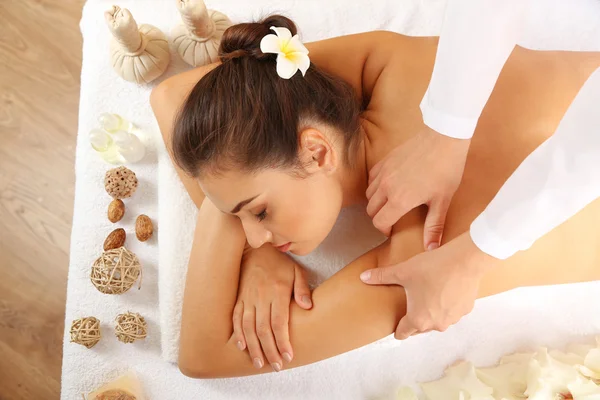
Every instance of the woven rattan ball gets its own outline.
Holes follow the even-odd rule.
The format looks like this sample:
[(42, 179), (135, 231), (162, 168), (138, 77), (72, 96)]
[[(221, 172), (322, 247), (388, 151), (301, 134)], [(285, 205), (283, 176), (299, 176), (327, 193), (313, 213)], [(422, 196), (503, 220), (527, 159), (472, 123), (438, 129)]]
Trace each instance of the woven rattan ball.
[(131, 197), (136, 191), (138, 184), (137, 178), (134, 172), (123, 166), (121, 166), (107, 171), (105, 175), (105, 188), (108, 194), (115, 199), (119, 199)]
[(136, 340), (143, 339), (147, 336), (147, 325), (143, 317), (136, 313), (128, 312), (123, 314), (119, 314), (116, 319), (115, 334), (117, 336), (118, 340), (124, 343), (132, 343)]
[(94, 317), (84, 317), (73, 321), (71, 326), (70, 333), (71, 338), (70, 342), (72, 342), (83, 345), (89, 349), (96, 345), (99, 341), (101, 337), (100, 328), (100, 321)]
[(94, 286), (101, 292), (107, 294), (121, 294), (129, 290), (140, 276), (140, 281), (138, 285), (138, 290), (141, 286), (141, 278), (142, 270), (138, 259), (135, 254), (124, 247), (105, 251), (94, 263), (91, 270), (91, 280)]

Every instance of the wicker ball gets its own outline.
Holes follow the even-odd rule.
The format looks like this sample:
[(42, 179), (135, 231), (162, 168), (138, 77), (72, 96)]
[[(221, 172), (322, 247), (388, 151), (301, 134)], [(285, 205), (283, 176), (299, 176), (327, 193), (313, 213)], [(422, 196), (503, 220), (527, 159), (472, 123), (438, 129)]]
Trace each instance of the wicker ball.
[(71, 327), (70, 332), (71, 338), (70, 342), (72, 342), (83, 345), (89, 349), (96, 345), (99, 341), (101, 337), (100, 328), (100, 321), (94, 317), (84, 317), (73, 321)]
[(134, 172), (123, 166), (121, 166), (107, 171), (105, 175), (105, 188), (108, 194), (115, 199), (119, 199), (131, 197), (136, 191), (138, 184), (137, 178)]
[(94, 263), (91, 270), (91, 280), (94, 286), (101, 292), (107, 294), (121, 294), (129, 290), (140, 276), (140, 281), (138, 285), (138, 290), (141, 286), (141, 276), (142, 272), (140, 263), (136, 255), (124, 247), (105, 251)]
[(136, 340), (145, 338), (147, 334), (147, 324), (142, 316), (137, 313), (128, 312), (123, 314), (119, 314), (116, 319), (115, 334), (118, 340), (124, 343), (132, 343)]

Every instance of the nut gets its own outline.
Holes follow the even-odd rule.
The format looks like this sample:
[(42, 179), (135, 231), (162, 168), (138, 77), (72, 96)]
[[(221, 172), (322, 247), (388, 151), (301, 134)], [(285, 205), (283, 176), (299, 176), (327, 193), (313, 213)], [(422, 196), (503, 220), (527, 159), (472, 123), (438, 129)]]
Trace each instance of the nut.
[(126, 231), (122, 228), (118, 228), (111, 232), (106, 239), (104, 243), (104, 251), (113, 250), (111, 249), (116, 249), (123, 246), (125, 242), (126, 238)]
[(122, 200), (118, 199), (114, 199), (109, 205), (108, 212), (108, 218), (111, 222), (115, 223), (121, 220), (125, 212), (125, 206)]
[(153, 227), (151, 219), (147, 216), (142, 214), (137, 217), (135, 226), (136, 236), (139, 240), (143, 242), (148, 240), (152, 236), (153, 232)]

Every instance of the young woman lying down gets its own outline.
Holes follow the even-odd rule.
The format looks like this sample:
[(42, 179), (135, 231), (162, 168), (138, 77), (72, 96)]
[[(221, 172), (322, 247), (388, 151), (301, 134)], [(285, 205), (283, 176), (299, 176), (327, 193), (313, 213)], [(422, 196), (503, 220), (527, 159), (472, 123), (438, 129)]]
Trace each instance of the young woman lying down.
[[(424, 209), (415, 209), (396, 224), (388, 241), (353, 261), (313, 291), (311, 310), (290, 301), (294, 283), (303, 280), (300, 268), (285, 252), (303, 255), (315, 249), (330, 232), (343, 206), (366, 205), (365, 192), (371, 167), (423, 127), (419, 104), (431, 76), (438, 38), (410, 37), (388, 32), (374, 32), (340, 37), (308, 44), (311, 64), (304, 76), (299, 71), (286, 80), (277, 73), (276, 55), (261, 52), (260, 41), (278, 27), (297, 33), (292, 20), (274, 15), (261, 22), (235, 25), (226, 32), (220, 47), (221, 62), (182, 73), (161, 83), (152, 93), (151, 103), (167, 145), (183, 183), (199, 209), (187, 276), (182, 318), (179, 366), (184, 375), (201, 378), (234, 377), (296, 367), (341, 354), (391, 334), (406, 311), (406, 296), (401, 286), (371, 286), (361, 283), (359, 273), (371, 268), (401, 262), (423, 251)], [(585, 80), (600, 64), (600, 53), (539, 52), (516, 47), (507, 62), (479, 122), (469, 153), (463, 179), (450, 207), (443, 241), (457, 238), (465, 244), (469, 242), (468, 227), (523, 159), (552, 133)], [(472, 288), (480, 298), (523, 286), (560, 284), (600, 279), (600, 201), (596, 201), (531, 247), (505, 261), (485, 260), (495, 266), (485, 271), (480, 286)]]

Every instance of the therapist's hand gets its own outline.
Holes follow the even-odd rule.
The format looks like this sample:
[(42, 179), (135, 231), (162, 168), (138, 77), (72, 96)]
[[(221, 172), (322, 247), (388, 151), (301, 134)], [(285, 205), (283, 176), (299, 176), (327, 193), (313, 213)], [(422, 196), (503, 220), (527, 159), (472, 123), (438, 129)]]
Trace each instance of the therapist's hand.
[(400, 264), (365, 271), (361, 276), (363, 282), (376, 285), (387, 284), (400, 285), (405, 288), (407, 299), (407, 312), (398, 324), (395, 335), (396, 339), (405, 339), (409, 336), (434, 330), (443, 331), (458, 321), (472, 310), (477, 296), (481, 278), (486, 270), (496, 265), (500, 261), (483, 252), (474, 244), (468, 231), (435, 250), (422, 253)]
[(245, 250), (241, 265), (237, 302), (233, 312), (234, 339), (240, 351), (247, 349), (255, 367), (261, 369), (267, 363), (277, 372), (283, 368), (283, 360), (290, 362), (293, 357), (293, 351), (289, 338), (289, 312), (292, 293), (296, 302), (303, 310), (312, 308), (311, 293), (302, 269), (290, 256), (267, 244), (257, 249)]
[(392, 151), (372, 168), (369, 174), (369, 184), (366, 194), (368, 201), (367, 212), (372, 219), (375, 227), (389, 237), (393, 225), (404, 215), (414, 208), (426, 203), (429, 208), (425, 222), (424, 247), (429, 250), (439, 247), (443, 233), (446, 216), (452, 198), (460, 183), (470, 143), (470, 140), (457, 139), (442, 135), (426, 126), (423, 130), (405, 143)]

